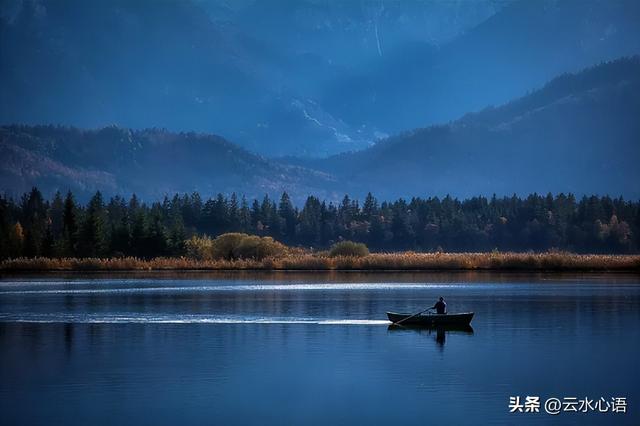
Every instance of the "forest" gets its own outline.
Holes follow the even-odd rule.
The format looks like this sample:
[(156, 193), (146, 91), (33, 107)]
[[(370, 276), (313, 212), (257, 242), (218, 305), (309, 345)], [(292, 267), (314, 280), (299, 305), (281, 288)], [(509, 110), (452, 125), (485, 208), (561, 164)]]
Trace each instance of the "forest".
[(491, 251), (538, 252), (557, 250), (579, 253), (637, 253), (639, 248), (640, 202), (605, 196), (585, 196), (578, 199), (571, 194), (545, 195), (532, 194), (526, 197), (475, 197), (463, 200), (447, 197), (400, 199), (393, 201), (379, 201), (370, 193), (362, 202), (345, 195), (340, 203), (324, 201), (310, 195), (302, 206), (295, 206), (285, 192), (277, 201), (267, 197), (249, 200), (235, 194), (205, 199), (198, 193), (177, 195), (152, 203), (144, 203), (134, 195), (129, 199), (118, 196), (105, 200), (99, 191), (84, 206), (70, 193), (58, 193), (48, 201), (36, 187), (17, 200), (4, 196), (0, 198), (0, 255), (2, 259), (22, 257), (118, 257), (131, 256), (145, 259), (186, 255), (185, 241), (194, 236), (217, 236), (231, 231), (270, 237), (289, 246), (319, 251), (343, 240), (365, 243), (372, 252), (416, 251), (421, 252), (486, 252)]

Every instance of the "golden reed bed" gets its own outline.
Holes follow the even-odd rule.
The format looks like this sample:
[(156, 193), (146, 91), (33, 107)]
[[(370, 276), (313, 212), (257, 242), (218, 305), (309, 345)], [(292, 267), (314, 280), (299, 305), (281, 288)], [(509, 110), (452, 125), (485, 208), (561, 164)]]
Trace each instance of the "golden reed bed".
[(583, 255), (557, 252), (539, 253), (408, 253), (376, 253), (361, 257), (332, 257), (316, 254), (298, 254), (260, 260), (199, 260), (182, 257), (178, 258), (158, 258), (147, 260), (129, 257), (104, 259), (96, 258), (63, 258), (59, 259), (43, 258), (19, 258), (0, 261), (0, 272), (39, 271), (117, 271), (172, 270), (321, 270), (402, 271), (466, 270), (533, 271), (597, 271), (640, 272), (640, 255)]

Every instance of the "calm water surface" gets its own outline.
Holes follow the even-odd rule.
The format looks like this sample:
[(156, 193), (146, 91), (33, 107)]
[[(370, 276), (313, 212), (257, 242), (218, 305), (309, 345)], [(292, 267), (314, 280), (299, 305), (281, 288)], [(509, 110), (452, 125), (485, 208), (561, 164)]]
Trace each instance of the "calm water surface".
[[(9, 277), (0, 278), (0, 425), (27, 424), (103, 425), (110, 424), (161, 425), (406, 424), (640, 424), (640, 276), (612, 275), (369, 274), (339, 273), (331, 274), (240, 274), (120, 275)], [(473, 331), (389, 330), (384, 311), (416, 311), (433, 304), (439, 295), (446, 297), (450, 311), (474, 311)], [(627, 414), (529, 413), (508, 414), (509, 396), (523, 396), (596, 398), (627, 397)]]

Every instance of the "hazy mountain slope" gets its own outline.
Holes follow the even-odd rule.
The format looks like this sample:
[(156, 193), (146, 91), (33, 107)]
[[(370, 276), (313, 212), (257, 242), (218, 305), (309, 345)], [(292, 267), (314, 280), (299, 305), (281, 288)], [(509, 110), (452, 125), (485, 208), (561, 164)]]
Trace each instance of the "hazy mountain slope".
[(191, 133), (176, 134), (161, 130), (149, 130), (135, 131), (114, 127), (91, 131), (49, 126), (0, 126), (0, 152), (4, 158), (0, 166), (0, 183), (3, 191), (16, 195), (36, 184), (47, 193), (71, 189), (85, 196), (98, 188), (108, 194), (120, 193), (125, 194), (135, 193), (143, 197), (154, 199), (177, 192), (199, 191), (205, 195), (234, 192), (259, 197), (267, 193), (276, 195), (285, 190), (295, 195), (313, 193), (329, 196), (334, 185), (329, 176), (294, 166), (276, 164), (242, 149), (216, 136)]
[(162, 127), (175, 131), (193, 131), (219, 134), (263, 156), (322, 156), (365, 148), (384, 136), (411, 128), (454, 119), (467, 112), (509, 100), (543, 84), (557, 74), (627, 54), (640, 52), (640, 3), (634, 0), (448, 1), (409, 0), (405, 1), (297, 0), (256, 1), (196, 0), (97, 0), (5, 0), (0, 3), (0, 123), (61, 124), (90, 129), (111, 125), (134, 128)]
[[(421, 28), (430, 10), (441, 9), (439, 17), (450, 15), (456, 4), (437, 7), (423, 1), (366, 3), (301, 1), (245, 2), (170, 0), (107, 1), (59, 0), (5, 0), (0, 3), (0, 123), (60, 124), (91, 128), (114, 124), (134, 128), (160, 127), (178, 131), (196, 131), (220, 134), (256, 152), (269, 156), (290, 155), (320, 156), (367, 147), (375, 138), (374, 130), (351, 127), (340, 117), (330, 113), (316, 99), (325, 84), (341, 75), (345, 67), (359, 67), (360, 57), (353, 52), (372, 52), (371, 38), (378, 21), (385, 27), (385, 44), (403, 33), (402, 40), (426, 35), (410, 33)], [(448, 30), (451, 35), (466, 22), (478, 22), (490, 14), (491, 1), (484, 1), (472, 10), (479, 10), (477, 17), (461, 18)], [(398, 21), (404, 17), (422, 16), (400, 25), (371, 13), (378, 13), (381, 6)]]
[[(315, 57), (314, 65), (324, 62), (337, 70), (355, 68), (370, 60), (382, 57), (407, 43), (419, 41), (439, 44), (448, 41), (489, 18), (507, 2), (499, 0), (483, 0), (470, 2), (465, 0), (434, 1), (430, 0), (387, 0), (365, 1), (341, 0), (279, 0), (265, 1), (257, 0), (231, 6), (223, 0), (227, 8), (235, 6), (232, 12), (221, 11), (221, 0), (200, 0), (201, 5), (209, 9), (213, 19), (231, 22), (244, 33), (265, 41), (287, 55), (292, 66), (298, 61)], [(310, 69), (314, 78), (323, 78), (319, 71)]]
[(13, 17), (1, 20), (2, 41), (1, 64), (3, 93), (0, 113), (5, 122), (18, 121), (63, 123), (97, 127), (112, 122), (138, 124), (148, 120), (160, 126), (200, 129), (207, 119), (218, 125), (222, 131), (230, 125), (218, 118), (225, 108), (234, 108), (233, 97), (260, 96), (262, 85), (242, 63), (247, 54), (240, 45), (212, 26), (206, 14), (188, 2), (178, 1), (158, 1), (152, 7), (144, 2), (67, 0), (63, 1), (24, 1)]
[(234, 191), (251, 196), (288, 191), (298, 202), (311, 194), (336, 200), (346, 193), (361, 197), (370, 191), (383, 198), (453, 194), (459, 196), (545, 192), (601, 193), (636, 198), (640, 197), (640, 90), (640, 56), (598, 65), (578, 73), (560, 76), (539, 90), (502, 106), (467, 115), (451, 123), (408, 132), (383, 141), (366, 150), (319, 160), (286, 159), (275, 162), (253, 154), (216, 136), (191, 133), (178, 134), (160, 130), (135, 131), (114, 127), (91, 131), (47, 126), (0, 126), (0, 183), (2, 190), (16, 194), (36, 184), (48, 192), (70, 188), (85, 194), (98, 188), (108, 193), (135, 193), (151, 199), (168, 193), (198, 190), (207, 195)]
[(62, 188), (66, 188), (83, 193), (89, 193), (98, 190), (112, 192), (117, 189), (114, 176), (109, 173), (70, 167), (37, 152), (31, 151), (6, 141), (4, 137), (4, 131), (0, 131), (3, 135), (0, 138), (0, 156), (2, 160), (0, 167), (0, 187), (3, 193), (17, 195), (34, 186), (50, 191)]
[[(288, 90), (282, 85), (288, 78), (283, 67), (281, 54), (260, 41), (213, 22), (204, 10), (187, 0), (139, 1), (24, 0), (16, 2), (12, 9), (1, 3), (0, 26), (0, 123), (60, 124), (91, 128), (114, 124), (132, 128), (160, 127), (183, 131), (201, 131), (225, 135), (260, 152), (272, 154), (324, 155), (367, 146), (367, 141), (356, 136), (354, 131), (294, 90)], [(345, 145), (335, 138), (337, 132), (347, 135)]]
[(337, 156), (328, 160), (314, 162), (313, 166), (335, 174), (347, 185), (351, 184), (352, 192), (362, 194), (369, 190), (387, 197), (444, 194), (450, 193), (459, 196), (543, 192), (596, 193), (640, 197), (640, 102), (640, 56), (629, 59), (622, 59), (587, 69), (575, 75), (564, 75), (552, 81), (540, 90), (503, 106), (468, 115), (452, 123), (409, 132), (386, 140), (365, 151)]
[(373, 64), (366, 72), (346, 76), (327, 91), (322, 103), (327, 109), (351, 125), (375, 126), (385, 132), (392, 133), (419, 126), (452, 120), (467, 112), (508, 101), (538, 87), (563, 72), (573, 72), (602, 61), (640, 53), (640, 2), (633, 0), (565, 0), (561, 1), (549, 0), (534, 1), (520, 0), (509, 4), (478, 26), (436, 50), (429, 44), (410, 44), (388, 56), (385, 62)]

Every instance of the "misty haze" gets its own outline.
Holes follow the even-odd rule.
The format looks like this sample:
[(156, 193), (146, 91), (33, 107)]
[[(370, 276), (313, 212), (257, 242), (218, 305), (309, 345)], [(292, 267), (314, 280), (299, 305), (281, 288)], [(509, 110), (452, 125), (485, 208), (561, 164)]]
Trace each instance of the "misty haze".
[(0, 424), (5, 425), (456, 425), (639, 424), (640, 372), (636, 366), (640, 341), (640, 0), (0, 0)]

